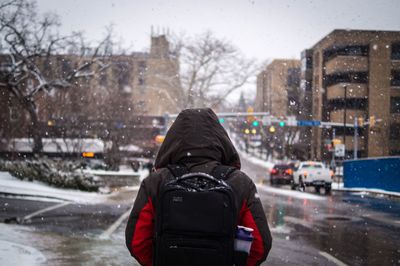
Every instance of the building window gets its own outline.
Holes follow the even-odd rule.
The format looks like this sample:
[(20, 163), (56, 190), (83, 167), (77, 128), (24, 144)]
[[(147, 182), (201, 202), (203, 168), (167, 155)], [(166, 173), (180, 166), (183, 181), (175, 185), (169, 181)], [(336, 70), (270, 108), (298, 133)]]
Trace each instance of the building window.
[(351, 110), (364, 110), (368, 107), (368, 103), (367, 99), (355, 98), (347, 98), (347, 100), (341, 99), (330, 100), (329, 103), (329, 110), (335, 111), (336, 110), (341, 110), (345, 108)]
[(325, 78), (325, 84), (323, 84), (327, 87), (340, 83), (367, 83), (368, 81), (368, 73), (366, 72), (346, 72), (344, 73), (335, 73), (330, 75), (326, 75)]
[(138, 66), (139, 71), (139, 75), (138, 80), (139, 85), (145, 85), (145, 74), (147, 70), (146, 62), (145, 61), (141, 61), (140, 63), (139, 61), (139, 68)]
[(398, 123), (393, 123), (395, 124), (390, 124), (389, 133), (389, 139), (392, 140), (398, 140), (398, 138), (400, 135), (400, 124)]
[(115, 66), (113, 70), (114, 70), (114, 75), (115, 75), (119, 90), (125, 92), (130, 92), (130, 83), (132, 71), (131, 69), (131, 65), (127, 62), (118, 62)]
[(287, 73), (287, 86), (292, 88), (296, 88), (299, 87), (300, 83), (300, 69), (298, 68), (288, 68)]
[(392, 44), (391, 59), (394, 60), (400, 60), (400, 43), (394, 43)]
[(327, 61), (337, 56), (367, 56), (369, 51), (369, 47), (366, 45), (352, 45), (350, 46), (333, 46), (332, 48), (324, 50), (324, 57)]
[(391, 97), (390, 102), (390, 112), (393, 113), (400, 113), (400, 97)]
[(392, 70), (391, 75), (391, 86), (400, 86), (400, 70)]
[(301, 70), (304, 71), (309, 70), (307, 69), (312, 69), (313, 67), (313, 63), (312, 56), (306, 56), (301, 59)]

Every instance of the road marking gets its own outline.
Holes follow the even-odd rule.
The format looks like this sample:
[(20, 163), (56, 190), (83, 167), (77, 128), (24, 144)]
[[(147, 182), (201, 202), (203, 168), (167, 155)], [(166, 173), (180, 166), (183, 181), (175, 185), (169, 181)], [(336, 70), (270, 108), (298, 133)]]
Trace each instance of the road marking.
[(25, 216), (20, 220), (22, 224), (25, 221), (30, 219), (40, 214), (42, 214), (49, 211), (66, 206), (67, 205), (71, 204), (71, 202), (65, 202), (58, 204), (42, 209)]
[(131, 212), (131, 210), (128, 210), (119, 217), (112, 225), (99, 236), (100, 239), (109, 239), (109, 238), (115, 231), (120, 225), (122, 222), (128, 218)]
[(330, 261), (334, 263), (339, 266), (346, 266), (348, 265), (344, 263), (333, 256), (325, 252), (321, 251), (319, 251), (320, 256), (321, 255)]

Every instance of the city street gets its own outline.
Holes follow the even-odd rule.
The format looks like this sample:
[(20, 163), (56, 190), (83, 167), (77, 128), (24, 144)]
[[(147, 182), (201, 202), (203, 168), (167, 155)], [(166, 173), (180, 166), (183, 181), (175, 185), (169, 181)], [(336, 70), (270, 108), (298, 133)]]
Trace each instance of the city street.
[[(305, 192), (291, 191), (289, 187), (271, 187), (261, 182), (266, 175), (266, 169), (253, 164), (242, 157), (243, 171), (254, 177), (273, 236), (273, 247), (265, 265), (396, 265), (400, 263), (400, 240), (397, 235), (400, 225), (400, 199), (390, 198), (360, 193), (334, 192), (328, 196), (317, 194), (309, 189)], [(8, 222), (0, 224), (0, 241), (25, 250), (19, 259), (19, 263), (27, 255), (35, 256), (37, 265), (136, 265), (125, 247), (124, 236), (126, 217), (139, 187), (133, 187), (128, 189), (124, 188), (101, 204), (79, 204), (59, 201), (55, 202), (33, 200), (8, 196), (0, 198), (0, 219)], [(10, 257), (8, 261), (15, 259)]]
[[(130, 213), (136, 214), (128, 230), (128, 246), (142, 264), (160, 264), (182, 266), (239, 264), (249, 253), (248, 264), (254, 265), (264, 255), (262, 242), (269, 248), (272, 234), (272, 247), (263, 265), (374, 265), (400, 265), (400, 35), (400, 0), (272, 1), (98, 1), (0, 0), (0, 266), (71, 265), (139, 265), (126, 246), (125, 231)], [(147, 179), (143, 190), (149, 195), (138, 194), (143, 180), (155, 169), (168, 169), (181, 179), (170, 180), (168, 171), (160, 173), (164, 181)], [(227, 178), (229, 167), (238, 167), (255, 182), (237, 172), (228, 177), (226, 184), (214, 178)]]

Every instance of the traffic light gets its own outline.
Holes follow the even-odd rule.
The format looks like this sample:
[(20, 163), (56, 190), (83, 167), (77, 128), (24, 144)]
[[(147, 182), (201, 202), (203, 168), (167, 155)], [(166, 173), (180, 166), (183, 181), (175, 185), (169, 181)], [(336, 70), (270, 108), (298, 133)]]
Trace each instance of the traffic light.
[(254, 127), (258, 127), (259, 125), (259, 121), (255, 120), (252, 122), (252, 124)]
[(279, 124), (280, 127), (284, 127), (285, 126), (285, 122), (284, 121), (280, 121)]
[(270, 126), (269, 131), (270, 133), (274, 133), (276, 130), (274, 126)]
[(219, 121), (222, 125), (225, 121), (225, 119), (223, 118), (219, 118)]
[(254, 121), (255, 119), (254, 114), (253, 116), (254, 110), (252, 107), (248, 107), (247, 110), (247, 122), (249, 122), (249, 123)]
[(334, 145), (341, 144), (342, 143), (341, 139), (332, 139), (331, 145), (334, 147), (336, 146)]
[(370, 127), (374, 127), (376, 122), (375, 117), (376, 116), (370, 116), (369, 125)]

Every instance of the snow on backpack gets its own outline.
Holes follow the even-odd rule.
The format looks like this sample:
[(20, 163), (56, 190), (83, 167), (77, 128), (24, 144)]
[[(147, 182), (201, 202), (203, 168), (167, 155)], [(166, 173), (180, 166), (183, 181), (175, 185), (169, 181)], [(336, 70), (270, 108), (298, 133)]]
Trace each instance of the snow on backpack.
[(232, 266), (234, 258), (234, 240), (237, 224), (238, 209), (234, 193), (231, 187), (224, 181), (235, 168), (221, 165), (216, 167), (211, 174), (201, 173), (190, 173), (184, 165), (171, 165), (167, 167), (173, 175), (161, 184), (156, 206), (156, 228), (154, 258), (154, 265), (159, 266)]

